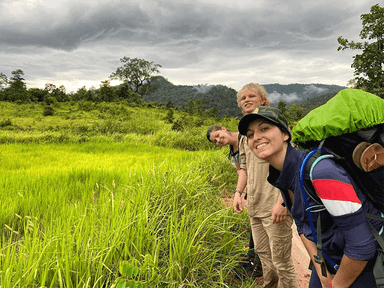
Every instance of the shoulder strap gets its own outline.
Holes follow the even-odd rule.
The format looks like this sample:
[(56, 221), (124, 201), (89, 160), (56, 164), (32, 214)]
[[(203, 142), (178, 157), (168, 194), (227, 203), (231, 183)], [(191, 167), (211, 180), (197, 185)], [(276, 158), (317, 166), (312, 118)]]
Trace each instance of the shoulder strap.
[[(312, 171), (314, 167), (318, 162), (317, 159), (321, 159), (321, 149), (324, 141), (322, 141), (317, 149), (315, 149), (308, 154), (303, 161), (300, 170), (300, 184), (302, 192), (303, 199), (305, 204), (308, 217), (314, 240), (317, 246), (318, 254), (314, 255), (316, 263), (320, 264), (322, 268), (322, 273), (324, 277), (327, 277), (326, 273), (325, 264), (322, 260), (322, 256), (333, 266), (336, 271), (338, 270), (339, 266), (332, 261), (322, 250), (321, 230), (320, 213), (318, 220), (317, 231), (315, 229), (311, 212), (311, 209), (316, 208), (318, 209), (313, 212), (319, 212), (325, 209), (320, 199), (317, 195), (311, 182), (310, 177)], [(309, 196), (319, 204), (310, 208), (308, 202), (307, 195)]]
[[(234, 156), (238, 154), (239, 152), (239, 147), (237, 151), (234, 151), (233, 147), (234, 146), (230, 145), (229, 150), (228, 159), (231, 160), (231, 156)], [(240, 145), (240, 143), (241, 137), (244, 136), (239, 133), (241, 132), (238, 132), (238, 148)]]

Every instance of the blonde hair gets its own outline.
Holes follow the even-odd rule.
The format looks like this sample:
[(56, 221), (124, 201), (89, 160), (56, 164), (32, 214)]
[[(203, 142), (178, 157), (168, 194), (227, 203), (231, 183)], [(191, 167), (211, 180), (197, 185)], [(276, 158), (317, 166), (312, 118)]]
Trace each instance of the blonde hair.
[(250, 83), (246, 85), (237, 93), (237, 98), (238, 106), (242, 111), (243, 114), (245, 114), (242, 107), (241, 106), (241, 99), (243, 90), (249, 88), (253, 90), (257, 93), (258, 93), (264, 103), (260, 106), (265, 106), (269, 107), (269, 101), (267, 92), (264, 87), (259, 84), (255, 83)]

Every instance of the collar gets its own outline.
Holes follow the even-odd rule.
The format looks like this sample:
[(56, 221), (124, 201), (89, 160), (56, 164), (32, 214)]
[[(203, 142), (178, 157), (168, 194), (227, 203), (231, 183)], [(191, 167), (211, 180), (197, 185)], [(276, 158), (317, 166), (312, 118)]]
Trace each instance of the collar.
[(293, 191), (295, 179), (299, 176), (300, 167), (303, 160), (307, 152), (294, 149), (291, 145), (288, 145), (283, 167), (283, 171), (279, 171), (270, 165), (269, 170), (268, 182), (274, 186), (280, 189), (289, 189)]

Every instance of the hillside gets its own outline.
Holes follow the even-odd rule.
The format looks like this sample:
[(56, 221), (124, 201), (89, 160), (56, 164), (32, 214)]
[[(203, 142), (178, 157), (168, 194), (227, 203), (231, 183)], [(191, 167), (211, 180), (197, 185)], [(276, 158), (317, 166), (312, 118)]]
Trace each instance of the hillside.
[[(143, 100), (147, 102), (167, 103), (171, 103), (175, 106), (180, 108), (191, 99), (196, 100), (202, 100), (206, 101), (205, 109), (217, 107), (220, 117), (227, 115), (233, 117), (241, 117), (242, 115), (237, 105), (236, 97), (237, 91), (223, 85), (175, 85), (171, 83), (165, 78), (160, 76), (154, 83), (155, 87), (154, 91), (143, 96)], [(287, 85), (275, 84), (263, 84), (269, 95), (271, 105), (275, 106), (278, 102), (283, 101), (288, 105), (293, 103), (300, 104), (314, 97), (318, 97), (316, 101), (320, 105), (326, 103), (321, 100), (321, 95), (326, 95), (335, 94), (339, 91), (346, 88), (341, 86), (320, 84), (291, 84)]]

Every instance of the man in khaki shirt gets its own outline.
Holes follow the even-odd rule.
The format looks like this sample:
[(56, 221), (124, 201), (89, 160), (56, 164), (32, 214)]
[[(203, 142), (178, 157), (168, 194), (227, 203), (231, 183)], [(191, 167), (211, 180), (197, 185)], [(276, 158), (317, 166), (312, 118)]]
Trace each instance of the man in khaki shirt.
[[(292, 217), (282, 205), (283, 201), (280, 190), (268, 183), (267, 178), (269, 171), (269, 163), (256, 157), (247, 144), (247, 138), (243, 136), (239, 144), (239, 151), (242, 163), (240, 167), (239, 176), (233, 204), (236, 213), (242, 212), (243, 208), (241, 193), (246, 187), (248, 204), (248, 213), (250, 220), (255, 246), (255, 251), (259, 256), (262, 262), (263, 269), (264, 283), (263, 287), (283, 288), (297, 287), (296, 273), (291, 253), (292, 247), (292, 225), (293, 221)], [(258, 106), (269, 106), (269, 102), (267, 98), (267, 93), (263, 87), (258, 84), (251, 83), (244, 86), (237, 94), (238, 104), (244, 115), (251, 113)]]

